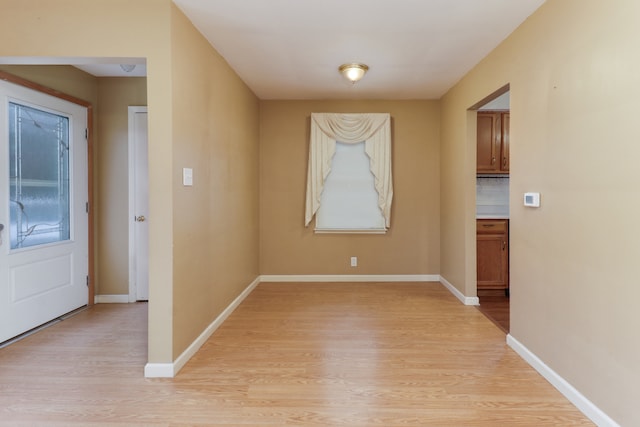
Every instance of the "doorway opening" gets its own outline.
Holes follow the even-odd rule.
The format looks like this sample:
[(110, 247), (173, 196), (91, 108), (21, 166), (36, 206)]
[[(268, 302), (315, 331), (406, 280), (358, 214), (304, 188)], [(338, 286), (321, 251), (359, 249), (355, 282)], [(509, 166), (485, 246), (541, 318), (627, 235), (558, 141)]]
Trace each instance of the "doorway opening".
[(510, 163), (509, 155), (510, 143), (510, 94), (508, 86), (494, 93), (477, 105), (476, 164), (476, 272), (477, 295), (479, 300), (479, 310), (505, 332), (509, 334), (510, 322), (510, 310), (509, 297), (510, 293), (509, 272), (509, 185)]
[[(94, 198), (95, 202), (89, 204), (90, 211), (89, 222), (95, 217), (95, 223), (90, 222), (87, 228), (89, 237), (89, 261), (84, 261), (83, 265), (88, 266), (90, 279), (87, 284), (83, 276), (82, 284), (85, 291), (85, 304), (102, 303), (129, 303), (128, 272), (128, 229), (126, 222), (128, 217), (127, 158), (127, 127), (128, 105), (147, 105), (146, 58), (74, 58), (34, 57), (28, 58), (0, 57), (0, 72), (8, 73), (34, 85), (49, 88), (57, 93), (61, 91), (97, 107), (88, 113), (89, 124), (97, 123), (95, 135), (89, 132), (89, 137), (99, 141), (87, 155), (90, 169), (95, 162), (96, 167), (87, 176), (89, 196)], [(10, 236), (5, 232), (3, 236), (8, 245)], [(24, 253), (31, 248), (21, 248)], [(61, 230), (66, 234), (66, 227)]]

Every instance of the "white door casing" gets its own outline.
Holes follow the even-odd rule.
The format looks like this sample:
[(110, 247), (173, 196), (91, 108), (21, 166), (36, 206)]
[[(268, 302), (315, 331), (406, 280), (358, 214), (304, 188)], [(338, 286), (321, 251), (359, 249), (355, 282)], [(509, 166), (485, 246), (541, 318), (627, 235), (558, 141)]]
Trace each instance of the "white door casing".
[[(0, 81), (0, 224), (4, 225), (0, 247), (0, 343), (88, 304), (88, 220), (87, 205), (88, 201), (87, 120), (87, 108), (56, 97), (5, 81)], [(24, 235), (32, 237), (43, 230), (60, 224), (36, 223), (33, 205), (14, 200), (10, 201), (10, 188), (18, 182), (18, 177), (10, 175), (10, 143), (16, 139), (15, 133), (10, 141), (9, 128), (9, 108), (10, 102), (16, 108), (27, 110), (45, 116), (53, 116), (68, 120), (68, 139), (58, 139), (64, 150), (68, 150), (68, 165), (69, 191), (63, 196), (68, 202), (69, 225), (62, 237), (58, 240), (21, 246), (18, 242), (18, 230)], [(21, 185), (42, 188), (52, 185), (48, 181), (33, 179), (28, 176), (20, 179)], [(51, 139), (51, 130), (34, 119), (30, 119), (27, 111), (23, 119), (34, 129), (38, 128)], [(37, 151), (24, 150), (21, 161), (14, 152), (12, 165), (29, 161), (29, 157), (43, 154)], [(25, 219), (24, 223), (10, 222), (11, 205), (20, 210)]]
[(148, 244), (148, 140), (147, 107), (141, 106), (130, 106), (128, 110), (129, 124), (129, 233), (129, 302), (149, 300)]

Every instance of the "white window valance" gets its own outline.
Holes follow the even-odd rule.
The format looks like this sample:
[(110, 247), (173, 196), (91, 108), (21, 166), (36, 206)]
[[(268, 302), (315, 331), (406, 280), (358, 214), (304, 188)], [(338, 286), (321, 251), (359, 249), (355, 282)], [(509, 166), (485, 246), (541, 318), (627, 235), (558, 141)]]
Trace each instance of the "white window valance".
[(370, 160), (370, 169), (375, 179), (375, 188), (378, 194), (378, 205), (385, 219), (386, 228), (390, 226), (391, 203), (393, 195), (391, 165), (391, 136), (390, 115), (386, 113), (352, 114), (324, 113), (311, 113), (311, 120), (310, 145), (307, 184), (305, 218), (305, 226), (308, 226), (319, 207), (325, 181), (330, 172), (332, 160), (335, 153), (337, 142), (352, 144), (365, 141), (365, 151)]

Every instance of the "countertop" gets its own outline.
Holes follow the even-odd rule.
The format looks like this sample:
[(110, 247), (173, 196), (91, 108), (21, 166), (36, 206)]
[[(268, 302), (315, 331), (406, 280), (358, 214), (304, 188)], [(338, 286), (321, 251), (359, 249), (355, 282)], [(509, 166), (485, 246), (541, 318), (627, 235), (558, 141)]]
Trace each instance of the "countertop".
[(507, 215), (487, 214), (485, 215), (476, 215), (476, 219), (509, 219), (509, 216)]

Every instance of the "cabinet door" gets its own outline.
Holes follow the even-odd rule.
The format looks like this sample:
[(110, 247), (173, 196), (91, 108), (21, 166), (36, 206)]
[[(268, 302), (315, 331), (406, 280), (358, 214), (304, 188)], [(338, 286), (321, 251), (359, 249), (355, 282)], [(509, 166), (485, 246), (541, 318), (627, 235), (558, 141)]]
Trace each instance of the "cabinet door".
[(504, 289), (508, 288), (508, 239), (506, 234), (477, 234), (477, 289)]
[(510, 113), (502, 113), (502, 133), (501, 156), (502, 158), (500, 167), (501, 171), (505, 172), (509, 172), (509, 140), (510, 118)]
[(476, 235), (477, 263), (478, 267), (477, 276), (478, 289), (509, 289), (509, 220), (503, 219), (480, 219), (476, 221)]
[(496, 113), (486, 112), (477, 112), (477, 173), (491, 173), (499, 171), (499, 159), (496, 157), (500, 155), (498, 144), (498, 139), (500, 132), (500, 115)]

